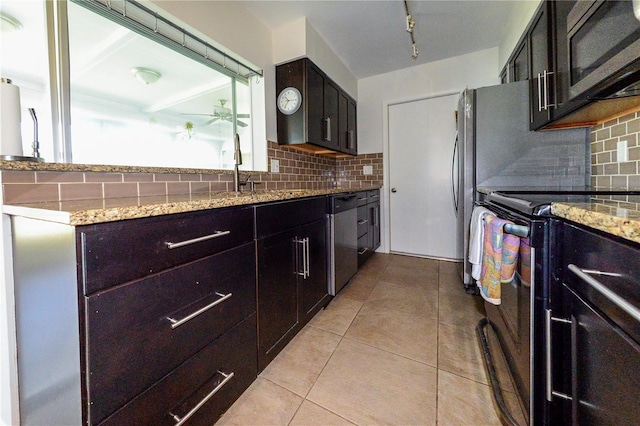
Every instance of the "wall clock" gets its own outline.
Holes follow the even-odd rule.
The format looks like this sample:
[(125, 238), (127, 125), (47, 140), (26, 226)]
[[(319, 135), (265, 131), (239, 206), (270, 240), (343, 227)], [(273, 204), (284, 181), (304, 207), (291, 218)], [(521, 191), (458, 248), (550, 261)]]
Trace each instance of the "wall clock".
[(290, 115), (295, 113), (300, 107), (302, 102), (302, 96), (299, 90), (294, 87), (287, 87), (282, 90), (278, 96), (277, 101), (277, 106), (280, 112), (286, 115)]

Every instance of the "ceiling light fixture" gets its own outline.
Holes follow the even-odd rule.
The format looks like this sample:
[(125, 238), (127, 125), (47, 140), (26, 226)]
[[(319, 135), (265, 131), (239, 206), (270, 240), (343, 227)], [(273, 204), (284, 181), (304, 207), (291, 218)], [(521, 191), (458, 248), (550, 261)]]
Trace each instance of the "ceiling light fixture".
[(3, 32), (11, 32), (21, 30), (23, 27), (22, 23), (13, 17), (9, 15), (4, 12), (0, 12), (0, 30)]
[(160, 79), (161, 75), (159, 72), (147, 68), (139, 67), (135, 67), (130, 70), (136, 79), (146, 85), (152, 84), (156, 82)]
[(416, 44), (413, 32), (416, 23), (413, 19), (409, 11), (408, 5), (406, 0), (404, 2), (406, 14), (406, 30), (410, 35), (411, 42), (412, 48), (412, 59), (416, 60), (418, 56), (419, 52)]

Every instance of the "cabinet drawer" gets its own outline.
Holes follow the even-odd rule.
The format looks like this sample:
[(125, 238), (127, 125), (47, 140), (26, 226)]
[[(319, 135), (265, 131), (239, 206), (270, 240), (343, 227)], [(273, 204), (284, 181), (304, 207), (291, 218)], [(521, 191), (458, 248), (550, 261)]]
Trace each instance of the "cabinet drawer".
[(367, 199), (368, 199), (367, 203), (371, 203), (374, 202), (379, 201), (380, 197), (380, 190), (378, 189), (374, 190), (371, 190), (367, 191)]
[[(186, 214), (170, 215), (154, 218), (108, 223), (79, 228), (79, 252), (83, 254), (80, 275), (83, 281), (84, 293), (89, 294), (128, 281), (139, 278), (243, 244), (253, 239), (253, 212), (251, 207), (218, 209)], [(179, 244), (169, 247), (169, 243)]]
[(369, 225), (369, 219), (367, 205), (358, 207), (357, 212), (357, 234), (359, 238), (367, 234)]
[(359, 206), (363, 206), (367, 204), (368, 195), (367, 191), (360, 191), (362, 192), (357, 192), (358, 207)]
[(325, 196), (321, 196), (300, 200), (280, 202), (261, 205), (256, 207), (256, 232), (257, 238), (261, 238), (270, 235), (285, 231), (301, 225), (325, 218), (327, 209), (327, 201)]
[(257, 377), (256, 344), (256, 318), (255, 314), (207, 346), (175, 370), (104, 421), (102, 425), (161, 425), (174, 426), (177, 422), (174, 415), (182, 419), (217, 388), (217, 392), (210, 397), (188, 420), (186, 424), (211, 426)]
[(358, 239), (358, 254), (361, 255), (366, 254), (369, 248), (369, 241), (367, 233), (359, 238)]
[(121, 286), (97, 293), (85, 299), (87, 353), (86, 359), (89, 417), (92, 423), (102, 420), (179, 365), (214, 339), (256, 311), (255, 261), (254, 243), (249, 244)]

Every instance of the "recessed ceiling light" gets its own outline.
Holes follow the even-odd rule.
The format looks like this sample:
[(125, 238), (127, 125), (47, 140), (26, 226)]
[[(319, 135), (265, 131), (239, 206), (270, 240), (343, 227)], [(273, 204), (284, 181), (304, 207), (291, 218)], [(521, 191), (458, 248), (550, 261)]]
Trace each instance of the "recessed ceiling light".
[(5, 32), (10, 32), (17, 31), (23, 28), (23, 26), (20, 21), (9, 15), (4, 12), (0, 12), (0, 31)]
[(140, 67), (135, 67), (130, 70), (133, 75), (138, 80), (144, 84), (148, 85), (157, 82), (161, 76), (159, 72), (146, 68)]

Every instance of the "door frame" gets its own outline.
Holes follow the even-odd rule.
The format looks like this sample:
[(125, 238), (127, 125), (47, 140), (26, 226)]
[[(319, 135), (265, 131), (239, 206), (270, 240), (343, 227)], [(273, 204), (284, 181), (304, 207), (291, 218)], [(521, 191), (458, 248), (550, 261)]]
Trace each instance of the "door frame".
[(391, 193), (390, 182), (390, 165), (389, 161), (390, 157), (389, 118), (389, 108), (392, 106), (407, 103), (454, 95), (461, 95), (466, 88), (458, 90), (449, 90), (388, 100), (382, 101), (383, 144), (383, 188), (381, 188), (382, 197), (381, 204), (381, 222), (382, 226), (381, 233), (381, 246), (380, 251), (386, 253), (390, 253), (390, 237), (391, 233), (390, 224), (390, 197)]

